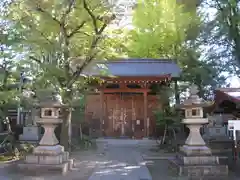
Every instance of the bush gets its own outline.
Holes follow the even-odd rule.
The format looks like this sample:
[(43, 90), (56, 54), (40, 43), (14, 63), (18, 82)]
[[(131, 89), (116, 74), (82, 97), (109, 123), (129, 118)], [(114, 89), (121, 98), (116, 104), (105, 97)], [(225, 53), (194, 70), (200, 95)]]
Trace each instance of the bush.
[(75, 138), (73, 141), (72, 145), (72, 149), (85, 149), (94, 148), (96, 147), (96, 143), (95, 140), (88, 136), (84, 135), (83, 135), (81, 140), (80, 137)]

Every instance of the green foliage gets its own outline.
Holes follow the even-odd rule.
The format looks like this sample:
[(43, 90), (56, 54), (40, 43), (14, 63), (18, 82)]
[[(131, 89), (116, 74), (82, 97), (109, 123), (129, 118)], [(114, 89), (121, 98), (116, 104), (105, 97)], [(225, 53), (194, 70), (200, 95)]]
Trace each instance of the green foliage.
[[(179, 65), (184, 68), (182, 68), (182, 75), (181, 80), (185, 82), (189, 82), (198, 86), (199, 92), (199, 96), (204, 99), (206, 100), (213, 99), (213, 93), (215, 89), (223, 86), (226, 82), (226, 77), (221, 74), (222, 73), (221, 66), (214, 60), (206, 58), (202, 58), (201, 54), (203, 54), (204, 53), (199, 50), (200, 48), (198, 44), (194, 46), (196, 47), (186, 47), (185, 51), (179, 59), (181, 64)], [(190, 85), (186, 84), (188, 85), (181, 84), (180, 87), (182, 91), (186, 91), (184, 90)]]
[(154, 58), (165, 57), (174, 58), (182, 51), (182, 47), (183, 43), (186, 39), (187, 35), (186, 33), (189, 25), (196, 21), (197, 18), (192, 15), (191, 12), (186, 12), (183, 5), (179, 5), (175, 0), (151, 0), (143, 1), (139, 0), (136, 8), (133, 15), (133, 22), (134, 28), (129, 34), (128, 40), (129, 38), (130, 40), (128, 44), (129, 54), (130, 57), (143, 57)]
[(34, 77), (33, 84), (33, 89), (51, 88), (55, 89), (61, 96), (64, 104), (69, 105), (69, 110), (64, 111), (63, 115), (65, 118), (62, 126), (61, 143), (67, 148), (69, 141), (67, 131), (71, 115), (71, 107), (76, 97), (83, 93), (85, 88), (89, 88), (89, 86), (96, 82), (96, 78), (90, 78), (83, 76), (83, 72), (91, 74), (94, 70), (92, 68), (96, 59), (107, 59), (114, 56), (117, 51), (111, 47), (115, 38), (113, 35), (115, 30), (109, 28), (111, 22), (115, 19), (115, 15), (111, 13), (110, 9), (102, 1), (96, 0), (62, 0), (56, 1), (52, 0), (44, 1), (20, 0), (14, 0), (8, 7), (7, 14), (5, 17), (7, 21), (14, 25), (14, 29), (21, 33), (22, 45), (26, 51), (24, 61), (21, 61), (21, 65)]
[(85, 108), (85, 98), (86, 96), (82, 94), (81, 96), (76, 99), (75, 100), (72, 106), (75, 108), (73, 108), (72, 119), (73, 123), (78, 124), (82, 123), (84, 122)]
[(174, 123), (174, 119), (173, 121), (174, 116), (173, 112), (172, 112), (169, 110), (163, 109), (165, 110), (161, 110), (155, 111), (156, 123), (157, 127), (162, 127), (166, 125), (168, 126)]
[(161, 106), (160, 108), (155, 109), (154, 114), (156, 119), (156, 123), (157, 127), (161, 127), (173, 125), (175, 123), (181, 122), (178, 114), (175, 110), (175, 108), (170, 106), (169, 103), (169, 99), (172, 94), (173, 93), (171, 88), (167, 87), (160, 87), (159, 92), (158, 90), (158, 95)]
[(204, 36), (206, 44), (209, 46), (209, 50), (207, 53), (208, 58), (212, 59), (222, 66), (222, 71), (224, 71), (239, 77), (240, 59), (240, 51), (239, 53), (240, 45), (240, 28), (239, 30), (240, 24), (240, 7), (238, 1), (228, 0), (213, 0), (209, 1), (203, 1), (203, 5), (206, 9), (211, 7), (213, 13), (215, 12), (211, 19), (206, 18), (205, 23), (205, 32)]
[(20, 40), (19, 36), (18, 38), (18, 33), (12, 29), (11, 25), (2, 19), (3, 13), (4, 15), (3, 11), (0, 11), (0, 122), (0, 132), (1, 130), (1, 124), (2, 120), (6, 125), (10, 122), (7, 118), (7, 110), (9, 106), (14, 105), (16, 108), (16, 105), (19, 101), (20, 93), (19, 95), (18, 87), (20, 72), (19, 72), (17, 59), (18, 59), (20, 55), (15, 52), (20, 49), (18, 44)]
[[(112, 47), (115, 41), (115, 37), (113, 35), (115, 30), (107, 28), (111, 22), (115, 17), (105, 5), (100, 1), (95, 0), (91, 1), (87, 0), (68, 1), (64, 0), (60, 1), (44, 1), (16, 0), (9, 7), (8, 20), (15, 24), (15, 28), (22, 34), (23, 44), (27, 49), (27, 55), (31, 55), (22, 62), (24, 67), (28, 67), (29, 73), (35, 76), (34, 83), (34, 89), (49, 87), (50, 86), (60, 91), (64, 101), (66, 93), (70, 89), (86, 88), (89, 81), (85, 78), (80, 76), (84, 70), (91, 72), (91, 68), (94, 64), (94, 59), (105, 59), (114, 56), (115, 51)], [(69, 99), (65, 103), (71, 103)]]
[[(14, 53), (11, 47), (11, 46), (15, 44), (10, 45), (9, 42), (13, 40), (11, 40), (11, 34), (7, 35), (9, 34), (4, 33), (6, 39), (1, 41), (0, 44), (0, 90), (0, 105), (3, 104), (5, 104), (13, 100), (16, 98), (17, 92), (17, 78), (15, 69), (16, 67), (16, 62)], [(8, 42), (8, 38), (9, 36), (9, 40)]]
[(213, 90), (218, 87), (225, 85), (226, 78), (222, 74), (222, 69), (221, 64), (217, 61), (207, 56), (202, 49), (205, 44), (205, 40), (203, 31), (205, 27), (203, 25), (203, 18), (202, 14), (196, 12), (196, 1), (182, 1), (178, 3), (174, 0), (149, 0), (145, 1), (139, 1), (133, 15), (133, 29), (129, 32), (127, 37), (128, 41), (127, 46), (129, 57), (150, 58), (168, 58), (176, 60), (176, 61), (182, 70), (182, 74), (179, 85), (179, 93), (183, 95), (190, 84), (196, 84), (200, 91), (199, 96), (205, 99), (213, 99)]
[(75, 150), (86, 150), (95, 149), (97, 148), (96, 141), (88, 136), (84, 135), (83, 135), (82, 139), (79, 137), (75, 137), (72, 149)]
[(114, 30), (107, 29), (107, 27), (114, 18), (114, 15), (110, 14), (109, 9), (103, 5), (101, 1), (94, 0), (94, 1), (83, 0), (71, 1), (42, 1), (16, 0), (9, 6), (7, 19), (15, 25), (15, 29), (21, 33), (23, 41), (22, 42), (27, 50), (28, 59), (27, 57), (21, 64), (30, 71), (29, 73), (35, 77), (34, 82), (34, 88), (43, 88), (51, 86), (56, 89), (60, 89), (60, 91), (65, 91), (76, 87), (80, 84), (85, 82), (86, 79), (78, 76), (85, 70), (91, 68), (92, 62), (95, 59), (103, 59), (107, 58), (106, 51), (110, 55), (113, 50), (109, 44), (114, 38), (110, 36)]

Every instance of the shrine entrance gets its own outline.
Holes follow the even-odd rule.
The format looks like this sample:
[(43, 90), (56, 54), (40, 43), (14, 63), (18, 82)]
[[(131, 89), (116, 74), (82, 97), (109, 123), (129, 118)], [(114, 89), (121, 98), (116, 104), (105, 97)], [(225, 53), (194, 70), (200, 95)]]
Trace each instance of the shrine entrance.
[(109, 94), (104, 94), (105, 116), (105, 132), (107, 136), (122, 137), (127, 137), (131, 138), (133, 137), (140, 138), (144, 136), (144, 122), (143, 118), (144, 114), (143, 115), (144, 110), (143, 103), (143, 93), (128, 93), (121, 92), (117, 93)]
[(140, 139), (145, 137), (149, 137), (153, 136), (156, 130), (155, 126), (156, 127), (154, 111), (157, 107), (161, 107), (161, 103), (156, 95), (157, 94), (152, 94), (152, 90), (151, 85), (156, 84), (167, 85), (169, 75), (158, 77), (143, 77), (139, 78), (135, 77), (121, 77), (114, 79), (105, 77), (104, 83), (99, 86), (96, 91), (88, 95), (87, 101), (87, 105), (85, 109), (85, 113), (90, 116), (85, 117), (92, 124), (99, 124), (98, 128), (92, 127), (93, 131), (99, 136), (108, 137), (125, 137), (129, 138)]

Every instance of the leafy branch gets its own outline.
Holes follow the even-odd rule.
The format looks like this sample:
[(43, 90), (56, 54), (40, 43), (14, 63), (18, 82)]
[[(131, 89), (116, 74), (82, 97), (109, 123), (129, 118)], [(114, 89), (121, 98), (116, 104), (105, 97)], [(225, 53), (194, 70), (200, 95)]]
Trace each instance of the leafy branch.
[[(83, 0), (83, 6), (84, 8), (88, 13), (92, 20), (92, 22), (95, 34), (91, 43), (89, 51), (85, 59), (83, 64), (79, 67), (76, 68), (78, 69), (74, 72), (72, 80), (68, 83), (68, 86), (72, 86), (72, 85), (83, 71), (86, 67), (86, 66), (90, 64), (91, 62), (95, 57), (98, 52), (92, 52), (97, 49), (96, 48), (99, 41), (101, 40), (103, 31), (104, 31), (111, 21), (115, 19), (115, 15), (107, 16), (105, 16), (101, 18), (95, 16), (93, 12), (89, 7), (86, 2), (86, 0)], [(103, 22), (104, 23), (100, 26), (102, 27), (98, 27), (97, 22), (98, 20)]]

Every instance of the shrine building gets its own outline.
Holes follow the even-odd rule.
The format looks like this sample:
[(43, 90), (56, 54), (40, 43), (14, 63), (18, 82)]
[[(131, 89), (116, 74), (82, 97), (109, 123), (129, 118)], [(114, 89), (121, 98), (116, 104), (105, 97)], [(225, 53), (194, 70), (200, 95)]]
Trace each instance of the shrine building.
[(140, 138), (153, 136), (155, 129), (155, 119), (153, 111), (158, 107), (161, 107), (161, 102), (158, 95), (153, 89), (157, 86), (169, 86), (171, 82), (177, 81), (180, 75), (181, 71), (177, 64), (173, 60), (165, 59), (120, 59), (101, 63), (100, 64), (107, 68), (107, 75), (100, 75), (100, 73), (95, 71), (92, 75), (103, 78), (105, 82), (98, 86), (97, 91), (89, 93), (86, 98), (85, 115), (85, 119), (90, 125), (93, 133), (97, 133), (101, 136), (110, 137), (119, 137)]

